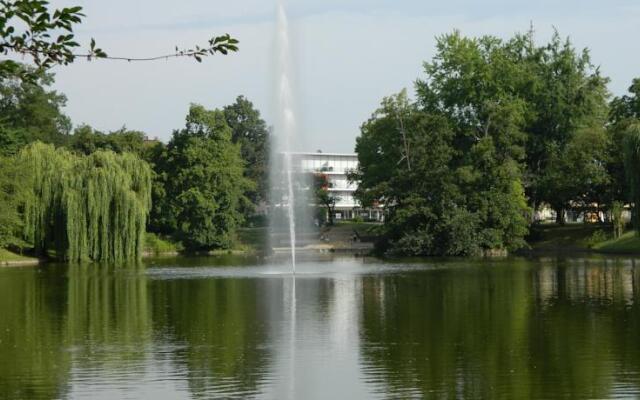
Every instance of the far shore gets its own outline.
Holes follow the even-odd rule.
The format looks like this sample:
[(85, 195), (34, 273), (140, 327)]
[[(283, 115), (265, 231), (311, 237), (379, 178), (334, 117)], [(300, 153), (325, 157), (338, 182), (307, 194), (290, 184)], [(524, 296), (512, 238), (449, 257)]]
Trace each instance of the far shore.
[[(554, 224), (544, 224), (532, 226), (529, 241), (529, 248), (516, 251), (513, 255), (533, 256), (554, 254), (571, 255), (582, 255), (593, 254), (625, 256), (640, 256), (640, 236), (630, 231), (615, 240), (608, 236), (609, 226), (602, 224), (569, 224), (562, 226)], [(366, 236), (369, 232), (366, 224), (345, 222), (323, 230), (321, 243), (308, 245), (299, 251), (324, 253), (335, 252), (351, 252), (360, 254), (373, 252), (373, 237), (369, 235), (365, 241), (351, 241), (352, 234)], [(264, 240), (256, 246), (256, 236), (266, 234), (265, 228), (247, 228), (241, 233), (239, 246), (233, 249), (223, 249), (204, 252), (187, 252), (174, 250), (166, 251), (157, 251), (147, 250), (142, 254), (143, 259), (184, 256), (248, 255), (265, 253)], [(50, 259), (30, 257), (0, 249), (0, 267), (11, 267), (32, 266), (55, 261)], [(289, 252), (289, 248), (280, 247), (272, 249), (274, 253)]]

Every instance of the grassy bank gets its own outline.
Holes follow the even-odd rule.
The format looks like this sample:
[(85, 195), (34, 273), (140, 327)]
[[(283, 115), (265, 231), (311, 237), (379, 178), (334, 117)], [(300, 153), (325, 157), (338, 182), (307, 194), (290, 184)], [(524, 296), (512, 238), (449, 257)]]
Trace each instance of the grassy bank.
[(613, 254), (640, 254), (640, 237), (634, 232), (627, 232), (617, 239), (613, 239), (598, 243), (593, 246), (593, 249), (598, 252)]
[(600, 235), (595, 232), (611, 232), (611, 227), (607, 225), (595, 224), (570, 224), (564, 225), (550, 224), (532, 225), (527, 241), (533, 251), (589, 251), (593, 244), (594, 235)]
[[(229, 249), (222, 249), (209, 251), (203, 253), (212, 255), (231, 254), (242, 254), (258, 252), (265, 250), (267, 243), (266, 236), (267, 232), (267, 228), (242, 228), (237, 230), (237, 237), (234, 246)], [(145, 238), (145, 247), (144, 252), (145, 256), (174, 255), (185, 252), (182, 245), (171, 240), (152, 233), (146, 233)], [(194, 253), (200, 254), (198, 251)]]
[(607, 224), (568, 224), (563, 226), (554, 224), (532, 226), (528, 240), (532, 251), (577, 252), (593, 252), (613, 254), (640, 254), (640, 237), (633, 232), (628, 232), (617, 239), (612, 239), (612, 227)]
[(19, 265), (36, 264), (40, 262), (37, 258), (25, 256), (15, 253), (5, 249), (0, 248), (0, 266), (15, 265)]
[(153, 233), (146, 232), (145, 237), (144, 255), (150, 255), (155, 256), (165, 254), (176, 254), (182, 250), (182, 246), (177, 243), (172, 242), (167, 239)]

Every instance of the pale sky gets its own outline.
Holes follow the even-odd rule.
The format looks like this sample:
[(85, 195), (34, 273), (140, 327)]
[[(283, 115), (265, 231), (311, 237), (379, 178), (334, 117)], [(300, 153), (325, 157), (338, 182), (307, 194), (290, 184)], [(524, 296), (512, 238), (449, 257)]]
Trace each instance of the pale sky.
[[(506, 38), (517, 32), (525, 32), (533, 21), (539, 42), (548, 40), (555, 26), (563, 36), (570, 36), (576, 47), (590, 47), (593, 62), (611, 79), (610, 90), (617, 95), (624, 94), (633, 77), (640, 77), (640, 3), (636, 0), (527, 0), (445, 0), (289, 0), (287, 6), (291, 27), (295, 71), (295, 94), (298, 106), (298, 134), (305, 137), (306, 148), (300, 150), (334, 152), (352, 152), (360, 126), (377, 107), (383, 97), (407, 88), (412, 92), (414, 80), (422, 76), (422, 62), (433, 57), (435, 37), (458, 28), (465, 35), (491, 34)], [(276, 8), (275, 0), (173, 0), (124, 0), (94, 1), (52, 0), (52, 6), (82, 5), (87, 16), (77, 31), (77, 38), (86, 46), (92, 36), (112, 56), (148, 56), (170, 53), (176, 45), (183, 47), (205, 43), (213, 35), (228, 33), (240, 40), (240, 52), (227, 56), (213, 56), (200, 63), (187, 59), (140, 63), (112, 61), (78, 61), (72, 65), (53, 69), (57, 75), (55, 88), (68, 96), (67, 113), (75, 124), (87, 123), (101, 130), (115, 130), (125, 125), (167, 142), (173, 130), (183, 127), (188, 105), (194, 101), (212, 109), (232, 103), (239, 94), (245, 95), (259, 108), (268, 124), (272, 124), (274, 81), (273, 56)]]

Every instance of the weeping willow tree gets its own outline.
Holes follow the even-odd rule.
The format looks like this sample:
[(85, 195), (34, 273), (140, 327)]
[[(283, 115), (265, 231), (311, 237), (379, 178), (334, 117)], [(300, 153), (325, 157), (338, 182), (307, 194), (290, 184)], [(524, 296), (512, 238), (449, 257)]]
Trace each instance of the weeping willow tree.
[(631, 200), (634, 204), (633, 215), (634, 226), (636, 233), (640, 234), (640, 213), (638, 208), (640, 207), (640, 122), (629, 125), (627, 129), (624, 138), (624, 165), (629, 187), (629, 191)]
[(142, 255), (144, 233), (151, 202), (151, 171), (147, 163), (132, 154), (119, 154), (109, 151), (99, 151), (87, 156), (79, 156), (63, 149), (56, 149), (50, 145), (35, 143), (22, 150), (18, 159), (32, 174), (32, 194), (25, 204), (25, 239), (33, 243), (38, 254), (44, 254), (49, 250), (55, 250), (60, 257), (70, 261), (121, 261), (137, 259)]

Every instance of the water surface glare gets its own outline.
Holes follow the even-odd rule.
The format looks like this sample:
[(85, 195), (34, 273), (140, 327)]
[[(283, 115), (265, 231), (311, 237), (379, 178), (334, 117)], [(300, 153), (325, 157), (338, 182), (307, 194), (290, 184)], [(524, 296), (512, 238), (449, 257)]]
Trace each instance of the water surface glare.
[(123, 268), (50, 265), (34, 268), (0, 268), (0, 399), (144, 399), (237, 398), (283, 399), (486, 398), (640, 398), (640, 268), (633, 259), (592, 257), (483, 260), (417, 260), (400, 262), (348, 257), (300, 258), (294, 280), (287, 260), (227, 257), (157, 259), (146, 261), (147, 266)]

